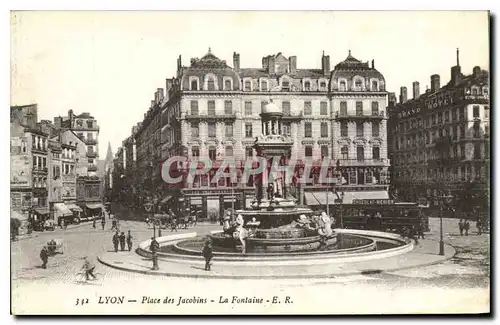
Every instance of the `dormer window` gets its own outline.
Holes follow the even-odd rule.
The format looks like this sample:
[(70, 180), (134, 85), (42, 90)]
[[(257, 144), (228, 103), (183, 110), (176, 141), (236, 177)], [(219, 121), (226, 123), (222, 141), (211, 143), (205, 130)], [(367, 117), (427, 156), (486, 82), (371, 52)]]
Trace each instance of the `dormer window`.
[(229, 79), (225, 79), (224, 82), (224, 90), (232, 90), (231, 87), (232, 89), (231, 84), (231, 80)]
[(264, 80), (264, 81), (261, 82), (261, 90), (264, 91), (268, 91), (268, 82)]
[(326, 82), (325, 81), (321, 81), (320, 83), (320, 87), (321, 89), (325, 89), (327, 86), (326, 87)]
[(244, 83), (244, 87), (245, 91), (251, 91), (251, 82), (250, 80), (246, 80)]
[(196, 79), (192, 79), (191, 82), (190, 86), (190, 90), (198, 90), (198, 80)]
[(346, 91), (347, 87), (346, 86), (346, 81), (340, 81), (339, 86), (339, 90), (342, 91)]
[(283, 81), (282, 84), (282, 90), (285, 91), (289, 91), (290, 87), (289, 81)]
[(207, 88), (210, 92), (211, 91), (215, 90), (215, 83), (213, 78), (210, 78), (207, 83)]
[(473, 87), (472, 90), (472, 95), (478, 95), (479, 92), (477, 87)]
[(378, 82), (376, 81), (372, 81), (372, 91), (378, 91)]
[(312, 84), (308, 81), (305, 81), (304, 84), (304, 91), (310, 91), (311, 85)]
[(355, 87), (358, 91), (359, 90), (362, 88), (362, 81), (360, 79), (356, 79), (355, 82)]

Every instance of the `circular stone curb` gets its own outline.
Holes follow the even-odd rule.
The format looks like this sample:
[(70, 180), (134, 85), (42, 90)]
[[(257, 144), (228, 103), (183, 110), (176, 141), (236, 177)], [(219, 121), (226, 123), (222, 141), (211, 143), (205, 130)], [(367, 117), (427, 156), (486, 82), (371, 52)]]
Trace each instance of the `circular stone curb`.
[[(208, 273), (206, 274), (189, 274), (172, 272), (147, 270), (132, 269), (114, 264), (103, 260), (101, 256), (98, 256), (97, 259), (100, 263), (109, 267), (123, 271), (155, 276), (165, 276), (183, 278), (223, 279), (243, 280), (246, 279), (328, 279), (347, 276), (360, 275), (371, 270), (358, 270), (350, 272), (345, 272), (325, 274), (298, 274), (260, 275), (245, 275), (241, 276), (235, 275), (213, 274)], [(451, 245), (445, 244), (445, 246), (452, 249), (453, 253), (446, 257), (440, 260), (430, 262), (426, 262), (416, 265), (399, 267), (382, 270), (377, 273), (384, 273), (430, 266), (442, 263), (454, 257), (456, 253), (455, 248)], [(437, 243), (439, 241), (429, 240)]]

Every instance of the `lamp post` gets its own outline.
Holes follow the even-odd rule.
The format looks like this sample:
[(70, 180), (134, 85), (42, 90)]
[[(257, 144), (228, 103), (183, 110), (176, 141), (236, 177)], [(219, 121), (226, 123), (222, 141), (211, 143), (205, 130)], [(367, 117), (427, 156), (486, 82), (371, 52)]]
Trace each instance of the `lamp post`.
[(439, 255), (444, 256), (444, 250), (443, 231), (443, 208), (445, 203), (448, 205), (451, 200), (454, 197), (450, 195), (444, 195), (440, 197), (440, 232), (439, 251)]

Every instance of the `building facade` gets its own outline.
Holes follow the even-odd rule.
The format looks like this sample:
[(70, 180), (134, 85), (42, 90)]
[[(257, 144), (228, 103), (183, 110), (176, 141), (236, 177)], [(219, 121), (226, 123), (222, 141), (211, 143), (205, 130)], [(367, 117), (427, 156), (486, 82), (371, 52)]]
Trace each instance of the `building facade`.
[[(78, 149), (80, 153), (79, 158), (79, 169), (76, 174), (83, 176), (98, 176), (98, 157), (99, 159), (98, 145), (99, 127), (96, 119), (88, 113), (84, 113), (77, 115), (74, 114), (73, 110), (68, 110), (68, 117), (54, 117), (54, 126), (58, 129), (71, 131), (81, 142)], [(75, 143), (77, 139), (70, 140)], [(67, 132), (65, 136), (70, 136)]]
[[(137, 174), (142, 182), (148, 186), (152, 194), (164, 194), (166, 186), (161, 178), (161, 163), (170, 157), (180, 155), (192, 160), (198, 157), (208, 157), (215, 162), (231, 156), (242, 166), (242, 162), (256, 155), (253, 145), (256, 137), (264, 133), (260, 115), (263, 107), (271, 101), (283, 110), (282, 132), (294, 140), (289, 160), (296, 161), (298, 165), (312, 164), (326, 158), (336, 162), (330, 168), (330, 172), (340, 173), (342, 177), (337, 187), (345, 191), (347, 200), (358, 198), (387, 198), (388, 181), (387, 174), (389, 163), (387, 156), (387, 94), (383, 75), (368, 63), (357, 60), (350, 54), (331, 71), (329, 57), (323, 54), (320, 68), (298, 69), (296, 56), (285, 57), (282, 53), (262, 57), (262, 66), (258, 68), (241, 68), (239, 53), (233, 53), (233, 68), (210, 52), (200, 59), (193, 58), (188, 67), (182, 65), (181, 56), (177, 63), (177, 75), (166, 80), (166, 91), (158, 89), (142, 124), (135, 136), (137, 148)], [(236, 199), (236, 207), (243, 207), (247, 202), (246, 196), (254, 196), (254, 184), (234, 184), (223, 179), (217, 184), (210, 184), (210, 176), (202, 176), (179, 185), (189, 205), (198, 205), (205, 211), (210, 208), (217, 214), (224, 208), (231, 207)], [(305, 186), (305, 199), (309, 205), (321, 205), (326, 203), (325, 187), (318, 178), (319, 170), (315, 168), (313, 180)], [(312, 197), (308, 192), (319, 192)]]
[(427, 198), (433, 206), (438, 206), (442, 195), (453, 195), (451, 204), (463, 212), (468, 213), (479, 207), (488, 208), (490, 169), (490, 134), (489, 73), (476, 66), (470, 75), (462, 74), (457, 49), (457, 64), (451, 68), (451, 78), (447, 84), (441, 87), (439, 75), (432, 75), (430, 79), (431, 88), (420, 94), (419, 82), (413, 82), (413, 98), (408, 100), (406, 87), (401, 87), (399, 103), (391, 108), (390, 124), (393, 131), (390, 138), (393, 161), (393, 187), (399, 198), (413, 202), (419, 198)]

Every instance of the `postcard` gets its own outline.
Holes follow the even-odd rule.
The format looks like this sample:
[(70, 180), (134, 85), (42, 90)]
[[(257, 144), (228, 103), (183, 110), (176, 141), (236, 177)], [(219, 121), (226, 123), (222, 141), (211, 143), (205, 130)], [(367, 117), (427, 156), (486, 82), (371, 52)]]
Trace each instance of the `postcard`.
[(490, 314), (490, 51), (489, 44), (490, 12), (482, 11), (12, 11), (11, 20), (10, 190), (11, 314), (18, 315), (282, 315)]

